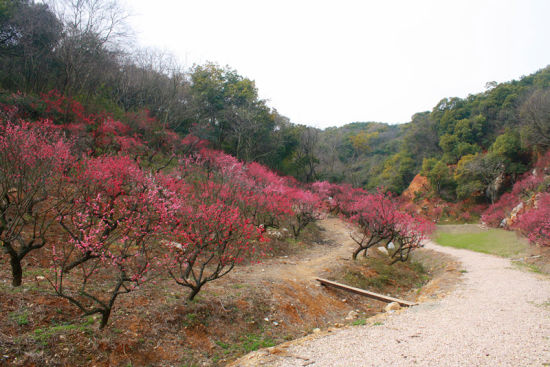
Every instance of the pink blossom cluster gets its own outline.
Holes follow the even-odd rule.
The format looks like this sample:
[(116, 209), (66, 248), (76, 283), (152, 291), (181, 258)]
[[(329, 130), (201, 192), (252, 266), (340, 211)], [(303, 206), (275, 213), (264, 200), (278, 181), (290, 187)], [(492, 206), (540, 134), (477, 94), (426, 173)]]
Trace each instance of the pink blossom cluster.
[[(519, 180), (515, 183), (511, 192), (503, 194), (497, 202), (489, 207), (482, 215), (482, 221), (488, 225), (496, 227), (501, 226), (507, 227), (518, 230), (528, 237), (531, 242), (543, 245), (550, 245), (550, 235), (548, 218), (550, 218), (550, 179), (550, 152), (546, 152), (537, 162), (532, 171), (527, 173)], [(513, 214), (513, 218), (508, 218)]]

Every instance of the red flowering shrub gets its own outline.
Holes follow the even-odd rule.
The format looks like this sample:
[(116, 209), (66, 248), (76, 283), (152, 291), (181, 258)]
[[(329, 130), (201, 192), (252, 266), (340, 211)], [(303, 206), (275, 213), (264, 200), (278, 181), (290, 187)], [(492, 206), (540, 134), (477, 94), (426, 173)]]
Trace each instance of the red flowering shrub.
[(537, 199), (535, 207), (518, 216), (518, 220), (516, 226), (524, 235), (526, 235), (531, 242), (547, 246), (550, 246), (550, 193), (540, 193)]
[[(548, 177), (550, 166), (550, 152), (546, 152), (537, 162), (532, 172), (528, 172), (519, 180), (515, 183), (511, 192), (503, 194), (497, 203), (492, 205), (485, 211), (481, 217), (483, 222), (488, 225), (496, 227), (503, 224), (505, 219), (511, 214), (513, 209), (523, 202), (525, 202), (539, 192), (548, 192), (550, 188), (550, 180)], [(532, 210), (528, 204), (518, 218), (524, 217), (524, 221), (533, 223), (534, 217), (524, 215)], [(518, 227), (522, 232), (526, 233), (524, 229), (532, 226), (525, 223), (512, 223), (512, 227)], [(535, 210), (533, 216), (540, 212)]]
[(290, 199), (292, 207), (293, 215), (289, 217), (289, 224), (295, 238), (298, 238), (302, 230), (310, 223), (321, 218), (322, 214), (320, 208), (321, 203), (316, 195), (309, 191), (296, 188), (288, 188), (285, 194)]
[(202, 182), (188, 182), (175, 178), (164, 178), (164, 185), (170, 190), (169, 199), (174, 209), (169, 224), (170, 235), (166, 244), (168, 252), (164, 264), (169, 274), (178, 284), (191, 290), (188, 297), (191, 301), (198, 293), (204, 284), (224, 276), (245, 259), (262, 252), (259, 245), (266, 240), (262, 237), (263, 228), (255, 226), (250, 219), (245, 217), (240, 208), (239, 201), (243, 199), (234, 195), (235, 191), (226, 183), (217, 183), (209, 180)]
[(411, 251), (420, 246), (426, 235), (434, 229), (432, 223), (400, 211), (398, 203), (389, 194), (379, 193), (363, 195), (361, 199), (350, 206), (351, 215), (348, 219), (359, 227), (358, 233), (351, 233), (351, 237), (358, 245), (353, 254), (354, 260), (362, 252), (366, 255), (369, 248), (376, 245), (381, 244), (391, 249), (390, 243), (393, 243), (393, 250), (390, 254), (394, 261), (406, 261)]
[(25, 122), (17, 124), (1, 120), (0, 129), (0, 242), (5, 253), (9, 255), (14, 287), (22, 284), (22, 270), (21, 261), (30, 252), (43, 247), (51, 240), (49, 230), (55, 220), (55, 214), (63, 205), (59, 193), (64, 190), (63, 178), (71, 166), (74, 158), (71, 153), (71, 145), (47, 122), (32, 124)]
[(513, 193), (504, 193), (497, 202), (493, 204), (482, 214), (481, 218), (482, 222), (489, 226), (496, 227), (500, 226), (503, 220), (507, 217), (510, 212), (520, 201)]
[(147, 273), (150, 269), (153, 252), (153, 245), (161, 238), (169, 212), (169, 204), (160, 194), (160, 190), (152, 177), (144, 173), (134, 161), (126, 157), (100, 157), (87, 159), (72, 177), (67, 188), (68, 196), (72, 198), (73, 206), (69, 212), (59, 213), (58, 220), (67, 235), (67, 240), (56, 243), (52, 250), (53, 277), (50, 281), (57, 294), (82, 310), (85, 315), (99, 313), (102, 317), (100, 329), (106, 325), (117, 297), (122, 294), (130, 292), (146, 280)]

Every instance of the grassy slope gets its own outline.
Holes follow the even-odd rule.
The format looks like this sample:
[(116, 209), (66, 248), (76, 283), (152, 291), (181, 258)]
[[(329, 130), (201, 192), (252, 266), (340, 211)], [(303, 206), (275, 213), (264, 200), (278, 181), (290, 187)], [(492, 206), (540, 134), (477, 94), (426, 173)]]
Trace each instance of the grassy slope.
[(484, 229), (475, 224), (468, 224), (466, 225), (439, 225), (434, 235), (434, 240), (440, 245), (466, 249), (506, 257), (515, 257), (525, 254), (528, 250), (529, 245), (526, 239), (519, 236), (514, 232), (500, 229)]

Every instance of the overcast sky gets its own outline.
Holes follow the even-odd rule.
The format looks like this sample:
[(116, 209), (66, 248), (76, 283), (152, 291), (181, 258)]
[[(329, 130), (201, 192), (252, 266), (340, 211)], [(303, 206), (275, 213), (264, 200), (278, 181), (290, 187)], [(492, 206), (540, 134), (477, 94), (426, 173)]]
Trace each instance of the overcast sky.
[(131, 23), (136, 32), (139, 44), (169, 50), (188, 66), (209, 61), (231, 66), (242, 75), (255, 80), (261, 97), (293, 122), (320, 127), (337, 126), (356, 121), (407, 122), (414, 113), (431, 109), (442, 97), (463, 96), (483, 91), (488, 81), (509, 81), (534, 72), (550, 64), (550, 0), (471, 0), (336, 1), (272, 0), (132, 0), (127, 2), (132, 14)]

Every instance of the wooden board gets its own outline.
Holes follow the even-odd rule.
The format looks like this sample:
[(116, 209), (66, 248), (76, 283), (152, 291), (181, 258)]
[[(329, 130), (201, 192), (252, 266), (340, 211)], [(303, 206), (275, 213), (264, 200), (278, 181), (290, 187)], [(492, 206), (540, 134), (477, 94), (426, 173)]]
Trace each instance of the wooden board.
[(388, 303), (393, 302), (397, 302), (401, 306), (410, 306), (417, 305), (417, 303), (412, 302), (391, 297), (376, 293), (353, 287), (352, 287), (322, 278), (317, 278), (315, 279), (325, 286), (329, 286), (361, 295)]

